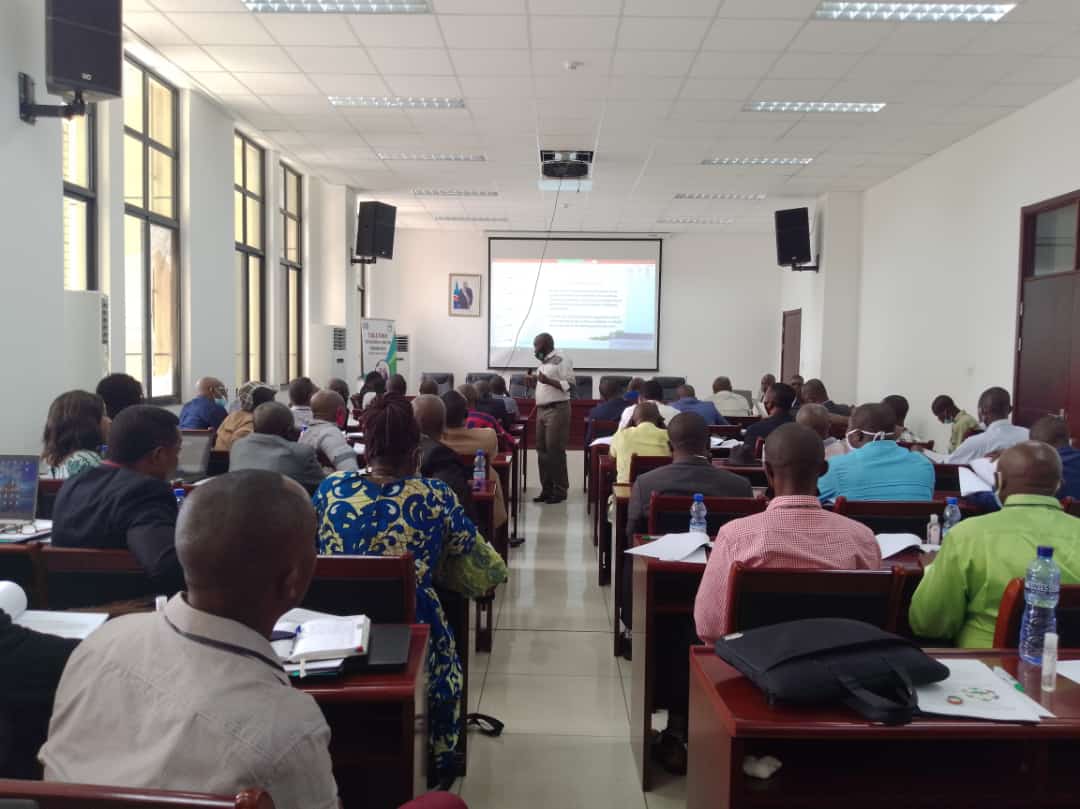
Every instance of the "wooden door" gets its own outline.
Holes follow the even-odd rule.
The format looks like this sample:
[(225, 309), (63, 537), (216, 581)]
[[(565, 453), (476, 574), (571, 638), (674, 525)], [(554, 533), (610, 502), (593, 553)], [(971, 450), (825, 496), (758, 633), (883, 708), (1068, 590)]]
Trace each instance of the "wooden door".
[(795, 375), (800, 373), (801, 329), (802, 310), (798, 309), (783, 312), (782, 319), (782, 345), (781, 368), (779, 381), (787, 382)]

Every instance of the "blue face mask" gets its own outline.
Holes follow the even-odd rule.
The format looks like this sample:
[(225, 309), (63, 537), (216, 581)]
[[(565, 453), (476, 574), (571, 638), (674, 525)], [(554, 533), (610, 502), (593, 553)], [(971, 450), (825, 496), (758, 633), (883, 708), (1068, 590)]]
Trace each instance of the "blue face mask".
[(215, 403), (224, 408), (227, 408), (228, 401), (224, 398), (219, 397), (214, 399)]

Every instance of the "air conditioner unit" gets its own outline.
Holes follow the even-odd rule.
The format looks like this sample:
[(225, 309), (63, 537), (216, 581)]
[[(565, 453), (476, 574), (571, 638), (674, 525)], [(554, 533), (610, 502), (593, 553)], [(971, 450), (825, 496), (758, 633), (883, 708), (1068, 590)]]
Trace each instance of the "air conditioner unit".
[(310, 328), (310, 345), (308, 374), (318, 385), (324, 386), (330, 378), (346, 378), (346, 353), (347, 335), (345, 327), (328, 324), (312, 324)]
[(404, 377), (410, 390), (415, 387), (411, 376), (411, 368), (409, 348), (410, 348), (410, 339), (408, 335), (404, 335), (398, 334), (396, 337), (397, 373)]
[(94, 390), (99, 380), (109, 373), (109, 304), (107, 295), (99, 291), (83, 291), (65, 290), (63, 301), (63, 338), (64, 386), (69, 389)]

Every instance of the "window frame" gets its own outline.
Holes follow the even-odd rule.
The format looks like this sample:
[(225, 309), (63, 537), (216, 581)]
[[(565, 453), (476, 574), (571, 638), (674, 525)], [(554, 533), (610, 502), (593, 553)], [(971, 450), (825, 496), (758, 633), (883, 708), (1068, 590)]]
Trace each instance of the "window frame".
[[(64, 199), (71, 199), (86, 205), (86, 251), (85, 262), (86, 276), (85, 291), (98, 291), (100, 284), (98, 275), (97, 248), (97, 105), (93, 102), (87, 106), (85, 117), (87, 137), (86, 153), (87, 167), (87, 186), (81, 186), (64, 178), (62, 182)], [(73, 289), (67, 286), (65, 282), (65, 289)]]
[[(282, 184), (280, 213), (282, 218), (282, 245), (280, 262), (285, 285), (285, 327), (284, 331), (285, 345), (285, 365), (286, 375), (290, 380), (303, 375), (304, 371), (303, 355), (304, 335), (302, 311), (303, 301), (303, 248), (304, 242), (302, 226), (304, 217), (303, 198), (304, 179), (302, 174), (284, 162), (280, 162)], [(297, 348), (296, 373), (292, 373), (289, 367), (289, 345), (293, 336), (294, 328), (290, 318), (291, 282), (294, 272), (296, 276), (296, 316), (295, 335)], [(296, 247), (297, 261), (289, 260), (287, 252), (289, 247), (288, 234), (288, 226), (290, 219), (296, 223), (297, 241)], [(296, 213), (288, 210), (288, 188), (290, 177), (295, 177), (297, 188)]]
[[(156, 404), (173, 404), (181, 402), (181, 334), (182, 328), (180, 220), (180, 120), (179, 89), (158, 73), (125, 52), (124, 60), (139, 70), (141, 75), (142, 132), (130, 128), (125, 119), (123, 127), (123, 138), (131, 137), (139, 141), (142, 166), (142, 207), (124, 200), (124, 215), (140, 220), (143, 273), (142, 285), (143, 327), (143, 384), (148, 402)], [(173, 360), (173, 394), (156, 396), (153, 389), (153, 285), (150, 248), (152, 225), (173, 231), (173, 302), (174, 334), (172, 350)], [(172, 161), (172, 181), (173, 217), (168, 217), (152, 210), (150, 191), (151, 178), (150, 167), (150, 150), (156, 150), (170, 157)], [(172, 112), (172, 148), (150, 136), (150, 84), (151, 78), (170, 91)]]
[[(236, 166), (233, 173), (233, 191), (242, 195), (244, 202), (241, 213), (241, 226), (242, 242), (235, 241), (236, 225), (234, 221), (234, 249), (243, 255), (243, 270), (240, 274), (238, 295), (243, 303), (240, 353), (242, 357), (243, 372), (236, 384), (241, 385), (253, 378), (251, 373), (250, 320), (251, 307), (250, 276), (250, 262), (255, 258), (259, 263), (259, 294), (257, 303), (259, 314), (259, 352), (260, 377), (267, 377), (267, 321), (266, 317), (267, 287), (266, 249), (267, 235), (266, 189), (267, 185), (266, 150), (250, 137), (238, 130), (234, 130), (234, 148), (236, 139), (241, 140), (241, 185), (236, 184)], [(260, 204), (260, 249), (248, 244), (248, 221), (247, 206), (249, 198)], [(260, 166), (260, 195), (248, 190), (248, 145), (258, 151)]]

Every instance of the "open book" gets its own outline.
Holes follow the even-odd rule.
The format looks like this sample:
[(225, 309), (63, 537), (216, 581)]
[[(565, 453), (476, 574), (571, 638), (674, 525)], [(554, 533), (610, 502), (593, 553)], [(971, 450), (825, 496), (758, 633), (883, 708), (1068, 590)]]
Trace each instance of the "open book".
[(711, 549), (712, 543), (709, 535), (705, 533), (682, 533), (663, 535), (653, 541), (627, 550), (626, 553), (654, 558), (664, 561), (675, 561), (706, 564), (707, 560), (706, 547)]
[(882, 559), (888, 559), (910, 548), (916, 548), (924, 552), (941, 550), (938, 546), (923, 543), (921, 538), (915, 534), (903, 533), (885, 533), (876, 535)]
[(285, 664), (318, 661), (340, 661), (347, 657), (368, 654), (371, 624), (366, 615), (336, 616), (297, 608), (288, 612), (275, 624), (274, 633), (292, 636), (274, 642), (274, 649)]
[(949, 668), (950, 676), (941, 682), (916, 687), (919, 710), (927, 714), (964, 717), (997, 721), (1038, 723), (1042, 717), (1053, 718), (1053, 714), (995, 674), (986, 664), (979, 660), (950, 658), (938, 660)]
[(28, 600), (26, 594), (18, 584), (10, 581), (0, 581), (0, 608), (10, 616), (15, 624), (38, 632), (81, 640), (87, 637), (108, 619), (108, 613), (93, 613), (27, 610)]

